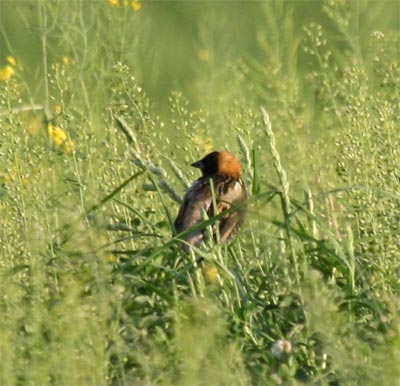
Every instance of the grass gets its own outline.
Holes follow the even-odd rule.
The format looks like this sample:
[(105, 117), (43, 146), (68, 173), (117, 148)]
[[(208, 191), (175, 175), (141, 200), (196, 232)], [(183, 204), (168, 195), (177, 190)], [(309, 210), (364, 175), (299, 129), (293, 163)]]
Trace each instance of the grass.
[[(400, 331), (399, 298), (399, 105), (399, 5), (395, 2), (354, 1), (213, 3), (209, 2), (120, 2), (80, 1), (1, 2), (0, 75), (0, 313), (0, 385), (327, 385), (397, 385), (399, 381)], [(185, 190), (198, 175), (187, 166), (213, 149), (228, 149), (240, 157), (249, 194), (245, 226), (233, 243), (208, 245), (185, 255), (172, 235), (172, 225)]]

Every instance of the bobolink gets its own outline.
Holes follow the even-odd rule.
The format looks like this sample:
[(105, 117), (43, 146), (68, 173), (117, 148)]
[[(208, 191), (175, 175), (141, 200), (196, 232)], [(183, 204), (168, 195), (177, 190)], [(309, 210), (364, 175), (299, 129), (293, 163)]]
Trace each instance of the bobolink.
[[(192, 164), (191, 166), (201, 169), (202, 177), (195, 181), (185, 194), (184, 198), (177, 217), (174, 223), (175, 231), (178, 234), (201, 223), (205, 213), (210, 218), (229, 209), (235, 204), (239, 204), (246, 199), (247, 195), (245, 185), (241, 178), (241, 166), (232, 153), (224, 151), (220, 152), (216, 151), (209, 154), (202, 159)], [(216, 224), (219, 228), (220, 240), (224, 241), (234, 236), (238, 230), (243, 221), (244, 215), (244, 210), (243, 206), (239, 206), (237, 210), (227, 212)], [(190, 245), (198, 246), (205, 240), (205, 229), (198, 229), (187, 235), (183, 240), (182, 249), (186, 251), (190, 250)], [(210, 184), (210, 179), (212, 179), (215, 193), (218, 213), (214, 213), (212, 196)], [(214, 228), (214, 239), (215, 237), (215, 226)]]

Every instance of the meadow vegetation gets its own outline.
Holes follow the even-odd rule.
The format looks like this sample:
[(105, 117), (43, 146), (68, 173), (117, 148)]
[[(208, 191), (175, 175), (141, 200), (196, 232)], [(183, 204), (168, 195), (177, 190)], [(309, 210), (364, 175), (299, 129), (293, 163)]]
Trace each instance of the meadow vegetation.
[[(174, 385), (178, 386), (267, 385), (392, 386), (400, 384), (400, 227), (400, 7), (398, 1), (356, 1), (174, 2), (107, 0), (1, 1), (0, 8), (0, 385)], [(199, 175), (188, 165), (213, 149), (227, 149), (240, 157), (249, 193), (246, 222), (238, 237), (228, 245), (210, 244), (187, 256), (172, 235), (172, 224), (186, 188)]]

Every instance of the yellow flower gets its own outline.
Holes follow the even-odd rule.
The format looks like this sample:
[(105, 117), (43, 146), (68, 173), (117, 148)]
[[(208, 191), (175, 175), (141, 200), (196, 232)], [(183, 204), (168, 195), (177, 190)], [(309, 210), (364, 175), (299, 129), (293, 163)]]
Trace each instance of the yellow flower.
[(0, 81), (8, 80), (9, 79), (13, 77), (15, 73), (15, 69), (10, 65), (7, 65), (0, 69)]
[(139, 0), (133, 0), (131, 3), (131, 8), (135, 11), (139, 11), (142, 7), (142, 5)]
[(6, 60), (11, 66), (16, 67), (17, 65), (17, 63), (15, 57), (14, 57), (10, 55), (9, 54), (6, 58)]
[(56, 106), (55, 104), (54, 111), (57, 115), (58, 115), (62, 114), (63, 108), (62, 110), (62, 106), (61, 104), (57, 104)]
[(113, 263), (119, 262), (118, 261), (118, 257), (117, 257), (114, 255), (109, 255), (107, 258), (108, 262)]
[(60, 127), (56, 127), (51, 124), (48, 124), (48, 133), (50, 138), (51, 138), (55, 145), (57, 145), (57, 146), (62, 144), (66, 141), (67, 137), (67, 135)]
[(214, 148), (214, 146), (213, 144), (209, 138), (205, 138), (205, 139), (197, 135), (192, 138), (194, 145), (200, 150), (198, 151), (207, 153), (211, 152)]
[(64, 143), (64, 149), (67, 154), (71, 154), (71, 153), (75, 152), (75, 151), (77, 147), (75, 141), (70, 140)]
[(120, 6), (119, 0), (108, 0), (108, 4), (111, 6), (118, 7)]
[(70, 64), (71, 62), (71, 58), (68, 56), (63, 56), (62, 59), (63, 64), (66, 66)]
[(197, 53), (200, 60), (204, 62), (208, 62), (210, 58), (210, 55), (208, 51), (204, 49), (199, 49)]
[(207, 281), (211, 283), (215, 283), (218, 281), (219, 277), (218, 269), (214, 265), (204, 266), (203, 272)]

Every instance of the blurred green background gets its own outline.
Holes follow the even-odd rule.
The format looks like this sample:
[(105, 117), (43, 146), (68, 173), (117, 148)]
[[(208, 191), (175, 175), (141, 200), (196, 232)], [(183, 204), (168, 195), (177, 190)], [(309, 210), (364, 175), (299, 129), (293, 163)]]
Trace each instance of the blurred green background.
[[(336, 55), (346, 57), (347, 42), (323, 10), (325, 1), (142, 1), (142, 8), (135, 12), (128, 6), (114, 7), (107, 0), (58, 1), (58, 13), (49, 22), (50, 39), (49, 64), (59, 61), (62, 56), (69, 56), (86, 72), (97, 72), (100, 83), (104, 69), (113, 62), (121, 61), (130, 65), (133, 73), (143, 85), (151, 100), (152, 108), (164, 118), (169, 116), (170, 106), (168, 99), (172, 91), (182, 91), (194, 110), (200, 108), (212, 110), (218, 98), (234, 85), (229, 67), (242, 61), (246, 64), (260, 62), (267, 66), (277, 58), (265, 51), (265, 41), (279, 45), (280, 64), (287, 73), (295, 70), (302, 77), (310, 70), (309, 58), (298, 47), (303, 36), (304, 26), (311, 22), (322, 24), (330, 39), (330, 48)], [(34, 91), (36, 102), (43, 98), (41, 76), (43, 70), (38, 18), (38, 1), (20, 0), (2, 0), (0, 4), (0, 61), (4, 64), (6, 55), (14, 55), (23, 67), (26, 80)], [(352, 0), (346, 5), (351, 15), (350, 28), (359, 46), (361, 58), (365, 53), (370, 33), (376, 29), (385, 33), (399, 28), (400, 10), (399, 1), (384, 1)], [(232, 90), (233, 94), (253, 97), (259, 103), (268, 103), (256, 90)], [(74, 31), (78, 26), (86, 30), (85, 41)], [(96, 66), (86, 66), (89, 56), (97, 55)]]

